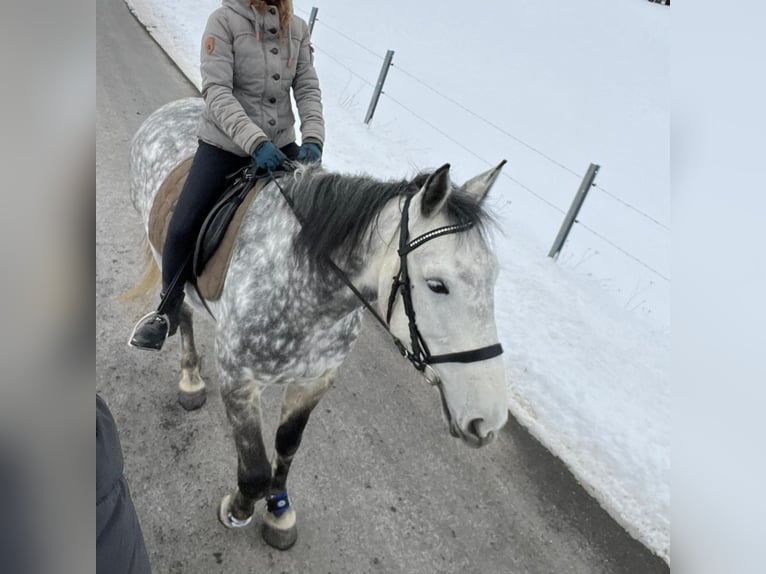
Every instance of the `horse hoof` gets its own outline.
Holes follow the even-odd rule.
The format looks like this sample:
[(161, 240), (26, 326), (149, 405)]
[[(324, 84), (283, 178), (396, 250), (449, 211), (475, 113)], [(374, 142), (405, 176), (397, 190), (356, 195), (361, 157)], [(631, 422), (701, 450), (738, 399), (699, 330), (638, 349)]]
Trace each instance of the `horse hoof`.
[(266, 513), (262, 531), (262, 536), (265, 542), (270, 546), (280, 550), (286, 550), (293, 546), (297, 539), (297, 531), (295, 511), (291, 508), (278, 517), (274, 517), (271, 513)]
[(185, 410), (190, 411), (201, 408), (206, 403), (206, 389), (203, 388), (195, 392), (189, 393), (181, 391), (178, 392), (178, 401)]
[(297, 527), (295, 526), (287, 530), (282, 530), (276, 529), (264, 524), (262, 532), (262, 536), (265, 542), (272, 547), (281, 550), (286, 550), (292, 547), (295, 543), (297, 539)]
[(242, 528), (248, 526), (252, 520), (252, 515), (243, 520), (235, 518), (230, 511), (231, 495), (227, 494), (223, 498), (219, 507), (218, 515), (218, 519), (224, 527), (229, 529)]

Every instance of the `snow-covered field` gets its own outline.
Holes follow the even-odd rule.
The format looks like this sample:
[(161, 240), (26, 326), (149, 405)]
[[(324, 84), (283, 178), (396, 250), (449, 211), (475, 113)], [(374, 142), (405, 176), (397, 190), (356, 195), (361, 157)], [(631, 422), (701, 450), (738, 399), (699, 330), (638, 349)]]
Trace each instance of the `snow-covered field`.
[[(313, 35), (328, 132), (323, 163), (331, 170), (368, 173), (385, 178), (412, 175), (418, 170), (451, 162), (458, 183), (504, 158), (510, 160), (491, 197), (499, 223), (495, 244), (502, 268), (496, 294), (497, 319), (507, 367), (509, 408), (518, 419), (567, 464), (583, 484), (627, 530), (666, 560), (670, 559), (669, 207), (668, 8), (640, 0), (582, 0), (575, 4), (550, 0), (491, 0), (476, 10), (459, 1), (362, 3), (351, 0), (295, 1), (295, 12), (306, 20), (313, 4), (320, 9)], [(183, 71), (199, 87), (198, 51), (208, 14), (220, 4), (215, 0), (127, 0), (129, 6)], [(603, 166), (558, 262), (545, 257), (589, 162)], [(362, 123), (386, 49), (395, 50), (394, 61), (371, 126)]]

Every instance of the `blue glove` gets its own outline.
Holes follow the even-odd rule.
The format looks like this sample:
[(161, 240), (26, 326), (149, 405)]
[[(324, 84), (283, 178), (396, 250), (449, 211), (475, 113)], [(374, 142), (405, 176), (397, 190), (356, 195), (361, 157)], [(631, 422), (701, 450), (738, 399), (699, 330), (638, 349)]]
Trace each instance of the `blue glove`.
[(305, 163), (312, 163), (321, 161), (322, 151), (319, 145), (310, 142), (301, 145), (298, 152), (297, 161)]
[(255, 162), (256, 169), (268, 171), (274, 171), (278, 169), (287, 158), (288, 157), (270, 141), (266, 141), (259, 145), (254, 152), (252, 156)]

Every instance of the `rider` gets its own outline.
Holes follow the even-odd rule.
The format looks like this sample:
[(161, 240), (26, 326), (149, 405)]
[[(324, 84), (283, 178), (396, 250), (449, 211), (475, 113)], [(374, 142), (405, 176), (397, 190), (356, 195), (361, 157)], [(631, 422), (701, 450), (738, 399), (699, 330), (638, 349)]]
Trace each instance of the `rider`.
[[(223, 0), (223, 5), (211, 14), (203, 38), (201, 56), (202, 96), (206, 105), (198, 129), (199, 146), (169, 225), (162, 257), (163, 288), (159, 308), (141, 319), (134, 328), (129, 344), (139, 348), (160, 350), (166, 338), (177, 330), (184, 293), (184, 285), (190, 269), (190, 251), (207, 214), (225, 189), (227, 176), (251, 162), (261, 171), (277, 171), (287, 159), (308, 162), (321, 161), (324, 138), (324, 123), (319, 82), (313, 63), (313, 51), (306, 22), (293, 14), (291, 0)], [(302, 146), (295, 143), (294, 119), (290, 96), (291, 88), (301, 121)]]

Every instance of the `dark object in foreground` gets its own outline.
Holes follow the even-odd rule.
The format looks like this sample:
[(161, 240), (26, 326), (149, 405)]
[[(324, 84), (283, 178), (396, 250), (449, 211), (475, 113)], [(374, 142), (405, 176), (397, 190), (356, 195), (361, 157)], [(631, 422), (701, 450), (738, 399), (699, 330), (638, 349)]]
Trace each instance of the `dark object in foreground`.
[(97, 457), (96, 498), (96, 528), (97, 574), (145, 574), (152, 573), (141, 529), (123, 472), (123, 457), (116, 424), (104, 400), (96, 395), (96, 453)]

